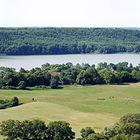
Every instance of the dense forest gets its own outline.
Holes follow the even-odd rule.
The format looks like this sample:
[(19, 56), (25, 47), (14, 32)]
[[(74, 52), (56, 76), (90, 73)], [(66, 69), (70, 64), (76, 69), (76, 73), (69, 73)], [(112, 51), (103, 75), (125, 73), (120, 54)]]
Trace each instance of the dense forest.
[(95, 65), (84, 64), (80, 65), (81, 64), (73, 65), (72, 63), (60, 64), (55, 64), (51, 65), (47, 63), (41, 66), (43, 67), (39, 68), (34, 68), (30, 70), (26, 70), (22, 68), (21, 68), (19, 72), (16, 72), (15, 69), (10, 68), (0, 67), (0, 88), (5, 89), (25, 89), (28, 87), (33, 87), (37, 86), (38, 87), (45, 88), (49, 86), (52, 88), (59, 88), (63, 87), (63, 85), (85, 85), (106, 84), (117, 84), (133, 82), (140, 82), (140, 65), (139, 65), (135, 67), (131, 64), (129, 64), (126, 62), (120, 62), (122, 63), (115, 64), (109, 63), (111, 64), (103, 63), (99, 63), (96, 68)]
[(50, 54), (69, 54), (90, 53), (111, 53), (128, 52), (139, 53), (140, 51), (140, 30), (134, 29), (112, 28), (0, 28), (0, 54), (3, 55), (34, 55), (39, 54), (37, 55)]

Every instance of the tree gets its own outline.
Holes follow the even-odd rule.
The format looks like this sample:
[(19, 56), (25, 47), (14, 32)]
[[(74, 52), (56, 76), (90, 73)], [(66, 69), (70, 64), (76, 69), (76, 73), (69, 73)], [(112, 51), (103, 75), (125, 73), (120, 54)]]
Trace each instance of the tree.
[(75, 134), (72, 130), (72, 128), (71, 128), (69, 123), (62, 121), (55, 122), (57, 121), (49, 123), (47, 131), (48, 136), (48, 140), (71, 140), (75, 138)]
[(50, 85), (52, 89), (57, 89), (58, 88), (60, 84), (60, 80), (59, 76), (52, 76)]
[(19, 99), (17, 97), (13, 97), (10, 102), (11, 102), (11, 105), (14, 106), (18, 106), (19, 104)]
[(5, 85), (10, 86), (17, 86), (18, 82), (19, 82), (17, 76), (16, 78), (16, 74), (15, 71), (5, 71), (4, 75), (3, 76), (3, 80), (5, 81)]
[(35, 120), (31, 121), (26, 120), (22, 122), (15, 120), (17, 121), (13, 120), (6, 120), (8, 121), (3, 121), (0, 125), (1, 130), (0, 133), (2, 135), (8, 140), (43, 140), (47, 139), (47, 135), (46, 130), (47, 128), (44, 122), (39, 120)]
[(90, 66), (86, 64), (85, 66), (84, 64), (84, 69), (86, 70), (81, 70), (81, 71), (77, 77), (76, 82), (77, 80), (77, 83), (82, 85), (89, 84), (93, 85), (99, 83), (99, 79), (100, 79), (99, 75), (96, 69), (95, 68)]
[(105, 137), (109, 139), (110, 138), (118, 134), (118, 125), (114, 124), (113, 126), (105, 127), (102, 133)]
[(110, 140), (139, 140), (140, 136), (140, 113), (136, 114), (129, 114), (125, 115), (122, 117), (121, 117), (119, 122), (117, 123), (112, 127), (107, 127), (102, 131), (104, 132), (102, 132), (104, 136), (105, 136)]
[(18, 85), (18, 89), (26, 89), (26, 82), (24, 81), (20, 81)]
[(46, 130), (47, 128), (44, 122), (39, 120), (34, 120), (32, 121), (26, 120), (22, 122), (21, 125), (21, 129), (22, 133), (20, 137), (21, 139), (22, 140), (43, 140), (47, 139), (47, 135)]
[(115, 74), (113, 73), (114, 72), (108, 69), (104, 69), (100, 71), (99, 72), (99, 73), (101, 77), (104, 81), (106, 84), (110, 84), (115, 82)]
[(135, 123), (140, 125), (140, 113), (136, 113), (138, 114), (127, 114), (120, 118), (119, 124), (122, 126), (129, 123)]
[(139, 82), (140, 80), (140, 70), (133, 70), (132, 73), (132, 77), (135, 82)]
[(10, 120), (6, 120), (8, 121), (3, 121), (0, 125), (1, 130), (0, 128), (0, 134), (4, 136), (4, 138), (5, 136), (7, 140), (18, 140), (21, 136), (22, 135), (21, 128), (21, 122), (20, 121)]
[(86, 138), (91, 134), (95, 134), (95, 132), (91, 127), (88, 127), (81, 129), (80, 133), (81, 133), (82, 138)]
[(131, 140), (129, 136), (124, 134), (118, 134), (113, 137), (108, 140)]
[(121, 119), (120, 117), (119, 126), (120, 127), (119, 130), (120, 128), (120, 133), (122, 133), (126, 135), (135, 135), (136, 134), (140, 135), (140, 113), (136, 114), (130, 114), (124, 115)]
[(121, 74), (121, 81), (124, 82), (132, 82), (132, 77), (131, 73), (130, 73), (127, 71), (122, 71)]
[(86, 75), (85, 77), (86, 73), (85, 70), (82, 70), (77, 77), (76, 81), (77, 83), (82, 85), (86, 84)]

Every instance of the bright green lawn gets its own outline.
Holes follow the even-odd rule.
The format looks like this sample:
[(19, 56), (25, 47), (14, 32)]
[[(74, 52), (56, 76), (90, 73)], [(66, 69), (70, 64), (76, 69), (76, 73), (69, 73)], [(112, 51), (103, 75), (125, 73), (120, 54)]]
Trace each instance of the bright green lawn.
[[(0, 121), (11, 119), (16, 119), (20, 120), (29, 119), (39, 119), (44, 120), (47, 124), (49, 121), (60, 120), (64, 120), (69, 122), (74, 130), (74, 131), (79, 132), (82, 127), (90, 126), (94, 128), (95, 130), (100, 131), (104, 127), (112, 124), (118, 120), (121, 116), (127, 113), (133, 113), (140, 112), (140, 84), (135, 84), (133, 85), (111, 85), (93, 86), (76, 86), (78, 87), (69, 86), (62, 89), (55, 90), (50, 89), (42, 90), (37, 89), (29, 90), (0, 90), (0, 99), (13, 98), (11, 97), (17, 96), (24, 104), (20, 106), (3, 110), (0, 110)], [(34, 97), (37, 101), (35, 102), (31, 101)]]

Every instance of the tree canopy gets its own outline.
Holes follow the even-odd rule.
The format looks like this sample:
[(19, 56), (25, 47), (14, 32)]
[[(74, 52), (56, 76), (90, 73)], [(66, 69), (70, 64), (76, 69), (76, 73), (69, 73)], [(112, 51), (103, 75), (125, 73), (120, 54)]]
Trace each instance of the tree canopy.
[(60, 64), (53, 64), (51, 65), (47, 63), (41, 66), (43, 67), (39, 68), (34, 68), (30, 70), (26, 70), (22, 68), (18, 72), (11, 68), (0, 67), (0, 88), (3, 89), (21, 89), (25, 90), (29, 87), (40, 87), (45, 88), (48, 86), (55, 89), (56, 88), (62, 88), (64, 84), (65, 85), (73, 85), (77, 84), (81, 85), (85, 85), (106, 84), (117, 84), (134, 82), (140, 82), (140, 65), (134, 67), (132, 64), (128, 64), (128, 62), (121, 62), (117, 64), (115, 64), (109, 63), (111, 64), (103, 63), (99, 63), (96, 68), (95, 65), (84, 64), (80, 65), (81, 64), (73, 65), (72, 63)]
[(140, 32), (139, 30), (118, 28), (0, 28), (0, 54), (13, 55), (21, 55), (52, 54), (69, 54), (90, 53), (109, 53), (128, 52), (139, 53), (140, 51)]
[(45, 122), (38, 120), (31, 120), (33, 121), (28, 120), (22, 121), (23, 122), (16, 120), (6, 120), (8, 121), (3, 121), (0, 125), (0, 134), (7, 138), (5, 139), (8, 140), (72, 140), (75, 138), (75, 134), (72, 130), (69, 123), (62, 121), (49, 122), (48, 127), (45, 123)]

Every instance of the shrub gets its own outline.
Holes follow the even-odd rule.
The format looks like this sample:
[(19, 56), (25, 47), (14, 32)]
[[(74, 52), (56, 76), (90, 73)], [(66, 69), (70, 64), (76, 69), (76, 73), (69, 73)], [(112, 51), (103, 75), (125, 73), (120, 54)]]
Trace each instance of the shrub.
[(19, 104), (19, 99), (16, 97), (14, 97), (10, 100), (0, 100), (0, 109), (5, 109), (11, 107), (18, 106)]

